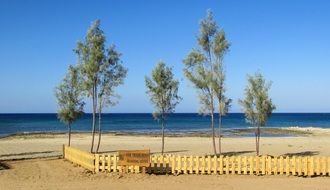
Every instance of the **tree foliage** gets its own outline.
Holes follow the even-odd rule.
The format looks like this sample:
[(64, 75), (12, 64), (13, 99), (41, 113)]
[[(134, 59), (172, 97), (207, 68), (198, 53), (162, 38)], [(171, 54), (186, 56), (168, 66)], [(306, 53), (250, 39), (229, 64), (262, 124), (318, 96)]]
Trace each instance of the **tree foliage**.
[(255, 137), (256, 135), (256, 148), (257, 156), (259, 153), (260, 131), (260, 127), (265, 126), (268, 119), (272, 113), (276, 108), (268, 94), (268, 92), (271, 86), (271, 82), (267, 82), (264, 78), (261, 73), (257, 72), (254, 76), (248, 76), (248, 83), (245, 89), (245, 100), (238, 100), (245, 114), (246, 121), (256, 128)]
[(166, 115), (174, 112), (176, 107), (182, 98), (178, 95), (178, 91), (179, 81), (175, 80), (171, 68), (167, 67), (164, 62), (160, 61), (152, 72), (151, 78), (145, 76), (145, 80), (147, 91), (147, 93), (150, 97), (150, 99), (156, 110), (153, 114), (155, 119), (161, 119), (162, 123), (162, 154), (164, 151), (164, 131)]
[(60, 85), (55, 89), (55, 93), (59, 107), (57, 116), (60, 120), (62, 122), (69, 126), (69, 145), (70, 147), (71, 133), (71, 126), (73, 122), (81, 116), (83, 115), (83, 111), (84, 103), (82, 99), (81, 83), (78, 69), (75, 67), (71, 66), (70, 65), (68, 74), (65, 77)]
[[(96, 20), (88, 30), (84, 42), (78, 42), (75, 51), (78, 56), (79, 63), (82, 76), (82, 84), (85, 94), (92, 99), (92, 110), (93, 114), (92, 131), (92, 137), (91, 152), (93, 152), (94, 140), (96, 129), (95, 127), (96, 123), (96, 113), (99, 112), (99, 141), (100, 143), (100, 125), (102, 108), (116, 104), (119, 96), (115, 94), (115, 87), (123, 83), (123, 80), (128, 72), (121, 64), (120, 58), (121, 54), (116, 51), (114, 45), (110, 45), (110, 48), (105, 48), (106, 37), (100, 27), (100, 21)], [(98, 152), (99, 143), (98, 142), (97, 150)]]
[(200, 104), (200, 108), (199, 112), (204, 115), (210, 115), (211, 117), (212, 138), (213, 142), (214, 154), (216, 154), (215, 141), (214, 118), (215, 105), (214, 100), (215, 96), (219, 102), (219, 111), (220, 115), (225, 115), (229, 109), (231, 100), (225, 97), (225, 89), (224, 85), (225, 75), (223, 69), (223, 58), (230, 45), (225, 36), (224, 30), (219, 28), (213, 17), (213, 13), (209, 10), (206, 18), (201, 21), (200, 26), (200, 32), (197, 40), (198, 44), (198, 48), (193, 49), (183, 61), (185, 66), (184, 71), (186, 78), (192, 82), (197, 90)]

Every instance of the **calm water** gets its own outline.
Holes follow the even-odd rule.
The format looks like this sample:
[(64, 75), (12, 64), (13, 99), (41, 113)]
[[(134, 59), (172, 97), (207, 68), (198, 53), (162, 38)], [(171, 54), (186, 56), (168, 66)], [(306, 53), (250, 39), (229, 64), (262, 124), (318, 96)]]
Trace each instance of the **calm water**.
[[(66, 132), (66, 126), (57, 120), (56, 114), (0, 114), (0, 136), (5, 136), (18, 133), (43, 132)], [(102, 122), (103, 131), (110, 132), (124, 132), (147, 133), (158, 133), (160, 129), (160, 123), (152, 118), (151, 114), (104, 114)], [(275, 113), (269, 120), (267, 126), (276, 128), (287, 127), (307, 127), (330, 128), (330, 113)], [(201, 116), (193, 113), (178, 113), (172, 115), (169, 119), (166, 128), (167, 133), (175, 133), (206, 132), (210, 130), (210, 118)], [(241, 128), (246, 128), (251, 127), (244, 121), (244, 115), (240, 113), (231, 113), (224, 120), (224, 126), (227, 130)], [(91, 114), (85, 114), (85, 116), (77, 121), (73, 126), (73, 131), (80, 132), (90, 131), (91, 127)]]

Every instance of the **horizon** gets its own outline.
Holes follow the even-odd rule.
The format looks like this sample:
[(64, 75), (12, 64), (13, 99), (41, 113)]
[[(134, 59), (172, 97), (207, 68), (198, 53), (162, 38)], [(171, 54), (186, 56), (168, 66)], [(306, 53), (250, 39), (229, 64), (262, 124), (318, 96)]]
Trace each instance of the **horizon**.
[[(233, 106), (229, 113), (242, 113), (237, 101), (243, 98), (247, 74), (253, 74), (260, 70), (267, 80), (273, 82), (270, 92), (270, 96), (277, 107), (274, 113), (330, 113), (330, 88), (328, 87), (330, 66), (330, 28), (328, 24), (330, 2), (326, 1), (311, 2), (307, 1), (248, 1), (221, 1), (211, 0), (194, 2), (184, 1), (149, 1), (142, 3), (134, 1), (70, 1), (45, 2), (41, 1), (4, 1), (0, 3), (0, 23), (3, 27), (0, 37), (1, 42), (0, 47), (0, 85), (3, 89), (0, 95), (0, 114), (36, 113), (56, 113), (57, 107), (54, 91), (55, 86), (59, 84), (66, 73), (69, 64), (76, 64), (77, 59), (73, 51), (78, 40), (83, 40), (90, 24), (96, 19), (101, 19), (101, 27), (105, 33), (108, 45), (113, 42), (122, 56), (123, 64), (128, 70), (127, 77), (117, 91), (122, 97), (117, 106), (104, 109), (105, 113), (151, 113), (154, 109), (145, 92), (144, 75), (149, 76), (156, 63), (163, 59), (169, 66), (173, 67), (174, 77), (180, 81), (179, 94), (184, 100), (178, 105), (175, 113), (198, 113), (199, 104), (196, 91), (191, 83), (183, 76), (182, 61), (192, 48), (197, 47), (196, 36), (199, 31), (199, 21), (206, 17), (206, 9), (211, 9), (219, 26), (223, 28), (231, 45), (229, 52), (225, 56), (226, 84), (227, 96), (233, 99)], [(88, 99), (85, 109), (87, 113), (92, 110)]]
[[(330, 114), (330, 112), (274, 112), (271, 114)], [(116, 113), (108, 112), (102, 112), (102, 114), (152, 114), (152, 112), (114, 112)], [(9, 113), (1, 113), (0, 111), (0, 115), (3, 114), (3, 115), (8, 114), (58, 114), (55, 112), (42, 112), (36, 113), (38, 112), (33, 112), (25, 113), (21, 112), (13, 113), (15, 112)], [(197, 112), (175, 112), (170, 114), (196, 114), (200, 115), (204, 117), (208, 117), (208, 115), (204, 115)], [(244, 112), (230, 112), (227, 114), (244, 114)], [(85, 112), (84, 115), (87, 114), (92, 114), (92, 112)], [(215, 113), (215, 115), (219, 114), (220, 113)]]

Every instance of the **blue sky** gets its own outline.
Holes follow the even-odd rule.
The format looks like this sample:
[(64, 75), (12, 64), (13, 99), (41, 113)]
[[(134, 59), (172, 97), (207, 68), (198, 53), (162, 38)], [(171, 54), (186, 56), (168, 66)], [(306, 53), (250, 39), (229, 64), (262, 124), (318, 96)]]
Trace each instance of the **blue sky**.
[[(225, 65), (227, 76), (227, 95), (233, 99), (232, 112), (241, 112), (237, 100), (243, 98), (247, 75), (260, 70), (273, 84), (270, 94), (277, 107), (277, 112), (330, 112), (330, 7), (330, 1), (301, 1), (295, 0), (243, 1), (206, 0), (194, 1), (183, 0), (142, 1), (89, 1), (85, 0), (79, 1), (27, 1), (1, 0), (0, 5), (0, 112), (29, 112), (43, 113), (56, 112), (57, 107), (53, 89), (61, 80), (67, 71), (68, 65), (76, 63), (76, 56), (73, 52), (77, 41), (83, 39), (90, 24), (96, 19), (101, 19), (101, 26), (107, 37), (107, 44), (115, 43), (119, 51), (123, 54), (122, 59), (129, 72), (124, 85), (118, 88), (118, 92), (122, 97), (118, 106), (105, 110), (109, 112), (151, 112), (153, 108), (145, 93), (144, 76), (149, 74), (157, 62), (162, 59), (173, 68), (175, 75), (180, 81), (180, 94), (184, 99), (177, 108), (177, 112), (198, 112), (198, 103), (195, 89), (182, 75), (183, 66), (182, 61), (189, 51), (196, 46), (196, 38), (199, 28), (199, 21), (206, 16), (206, 9), (212, 9), (219, 25), (223, 27), (232, 46), (225, 59)], [(90, 104), (87, 104), (86, 111), (90, 111)]]

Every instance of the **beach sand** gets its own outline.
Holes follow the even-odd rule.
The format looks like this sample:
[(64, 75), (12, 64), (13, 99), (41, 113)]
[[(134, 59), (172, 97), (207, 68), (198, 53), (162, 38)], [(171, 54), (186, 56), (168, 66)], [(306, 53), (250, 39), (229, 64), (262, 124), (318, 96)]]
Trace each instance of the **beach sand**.
[[(62, 148), (62, 144), (67, 143), (67, 135), (50, 135), (33, 135), (9, 137), (0, 139), (0, 183), (0, 189), (106, 189), (213, 189), (217, 188), (226, 189), (324, 189), (330, 189), (330, 177), (323, 177), (307, 178), (291, 176), (254, 176), (232, 175), (228, 176), (224, 175), (186, 175), (174, 176), (170, 175), (114, 174), (101, 173), (97, 174), (93, 174), (64, 160), (60, 159)], [(307, 155), (330, 156), (330, 150), (328, 146), (330, 142), (330, 135), (316, 134), (302, 137), (267, 137), (261, 138), (261, 154), (274, 155), (274, 156), (285, 155)], [(116, 150), (123, 149), (145, 149), (150, 148), (152, 153), (159, 153), (161, 144), (161, 138), (149, 136), (117, 136), (109, 134), (103, 136), (100, 152), (116, 153)], [(212, 154), (211, 138), (203, 137), (167, 137), (165, 140), (165, 151), (169, 154), (194, 155), (207, 155)], [(255, 143), (255, 138), (241, 137), (243, 138), (223, 138), (223, 151), (225, 155), (254, 155)], [(88, 151), (90, 147), (90, 143), (91, 139), (90, 134), (74, 134), (72, 137), (72, 146)]]

